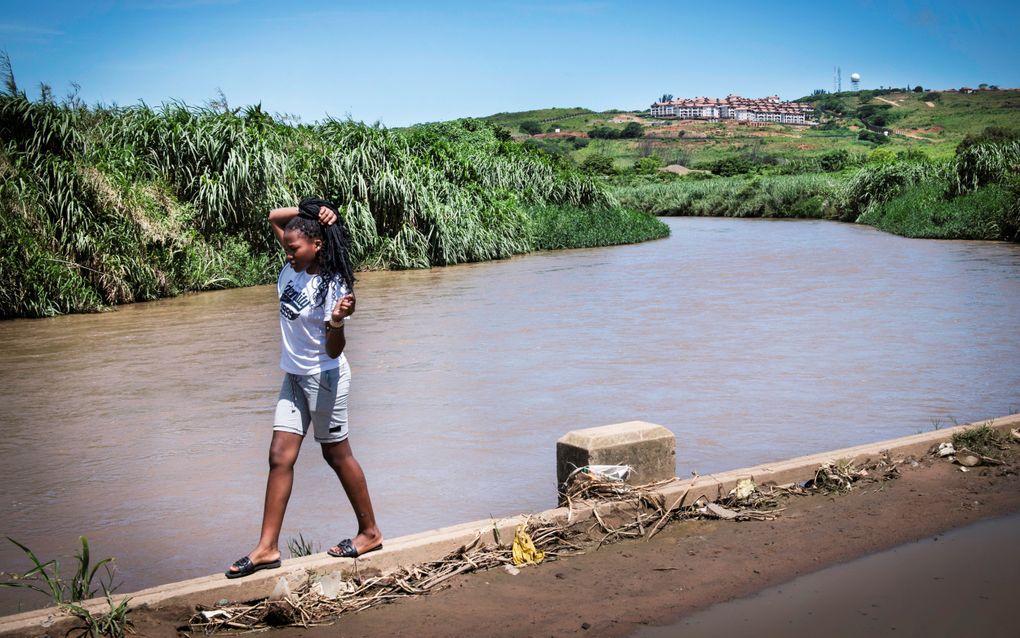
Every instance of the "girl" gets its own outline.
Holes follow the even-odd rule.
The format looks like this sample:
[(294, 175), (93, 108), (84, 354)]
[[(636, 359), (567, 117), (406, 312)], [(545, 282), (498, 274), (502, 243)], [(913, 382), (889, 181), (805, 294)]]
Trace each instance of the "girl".
[(358, 519), (358, 534), (352, 539), (344, 539), (328, 550), (329, 555), (352, 558), (382, 548), (383, 537), (377, 527), (363, 471), (352, 453), (348, 438), (347, 401), (351, 373), (343, 351), (345, 346), (344, 323), (355, 309), (348, 237), (334, 205), (324, 200), (306, 197), (297, 208), (273, 209), (268, 216), (273, 232), (286, 252), (287, 262), (279, 275), (280, 321), (283, 344), (280, 367), (286, 372), (276, 407), (261, 535), (256, 548), (230, 566), (225, 576), (235, 578), (280, 566), (279, 535), (293, 483), (293, 470), (303, 439), (311, 425), (324, 457), (337, 474)]

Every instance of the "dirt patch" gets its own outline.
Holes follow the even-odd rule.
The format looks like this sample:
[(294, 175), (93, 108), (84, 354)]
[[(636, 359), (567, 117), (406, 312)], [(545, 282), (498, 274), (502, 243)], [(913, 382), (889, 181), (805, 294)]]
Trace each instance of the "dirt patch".
[[(743, 596), (822, 568), (986, 518), (1020, 511), (1017, 446), (1002, 455), (1005, 465), (975, 467), (966, 472), (945, 460), (922, 459), (915, 465), (901, 465), (901, 478), (865, 485), (843, 495), (792, 497), (776, 520), (741, 522), (697, 520), (671, 524), (650, 541), (639, 540), (604, 546), (589, 553), (522, 569), (517, 576), (498, 569), (456, 577), (440, 591), (342, 617), (338, 626), (284, 629), (273, 633), (281, 638), (343, 636), (578, 635), (623, 636), (643, 624), (668, 622), (715, 603)], [(156, 638), (177, 636), (174, 624), (185, 622), (178, 610), (138, 610), (134, 615), (138, 633)]]
[(644, 124), (645, 120), (637, 116), (629, 114), (618, 114), (613, 117), (609, 122), (616, 123), (621, 123), (636, 122)]
[(798, 150), (810, 150), (815, 148), (815, 146), (814, 145), (806, 144), (800, 144), (797, 146)]
[(577, 131), (563, 131), (556, 133), (558, 132), (536, 134), (530, 137), (539, 139), (552, 138), (563, 138), (567, 137), (584, 138), (589, 137), (587, 132)]
[(659, 171), (674, 173), (680, 175), (684, 175), (692, 173), (708, 173), (711, 171), (707, 171), (698, 169), (690, 169), (682, 165), (676, 164), (672, 164), (658, 169)]

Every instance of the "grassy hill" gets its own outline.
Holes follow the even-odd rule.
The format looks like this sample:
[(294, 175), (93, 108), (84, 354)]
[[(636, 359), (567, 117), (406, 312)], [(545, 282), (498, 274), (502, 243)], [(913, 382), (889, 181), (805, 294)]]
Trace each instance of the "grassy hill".
[[(599, 113), (582, 109), (556, 109), (499, 114), (486, 119), (507, 129), (526, 146), (544, 151), (560, 164), (604, 175), (618, 201), (625, 207), (657, 215), (697, 215), (807, 217), (863, 223), (910, 237), (1020, 240), (1020, 90), (981, 91), (973, 94), (870, 90), (817, 97), (818, 126), (777, 125), (753, 126), (732, 121), (716, 122), (651, 118), (647, 112), (608, 111)], [(621, 139), (612, 134), (635, 122), (641, 126), (637, 137)], [(542, 122), (541, 134), (522, 133), (522, 122)], [(981, 137), (981, 146), (958, 152), (960, 142)], [(700, 171), (689, 175), (685, 169), (656, 170), (675, 164)], [(562, 130), (555, 136), (546, 132), (552, 126)], [(992, 126), (997, 131), (983, 135)]]
[[(881, 113), (893, 132), (884, 146), (894, 152), (916, 150), (934, 159), (945, 159), (953, 155), (956, 145), (968, 135), (977, 134), (990, 125), (1020, 129), (1020, 90), (999, 90), (969, 94), (862, 91), (845, 92), (829, 98), (841, 103), (843, 113), (824, 116), (825, 127), (781, 125), (751, 127), (733, 122), (680, 121), (651, 118), (646, 112), (609, 111), (597, 112), (582, 108), (556, 108), (497, 114), (480, 119), (507, 128), (517, 140), (528, 141), (553, 155), (568, 158), (579, 164), (593, 154), (611, 157), (617, 170), (628, 170), (639, 157), (656, 156), (665, 164), (679, 164), (694, 168), (706, 168), (734, 154), (749, 155), (775, 162), (817, 157), (839, 150), (861, 154), (871, 153), (876, 143), (857, 139), (865, 124), (857, 115), (862, 107), (869, 106)], [(563, 133), (575, 132), (585, 135), (597, 127), (621, 129), (631, 120), (640, 121), (645, 128), (645, 138), (624, 140), (596, 139), (579, 142), (568, 137), (552, 138), (526, 135), (520, 131), (521, 122), (532, 121), (540, 122), (544, 131), (559, 127)]]

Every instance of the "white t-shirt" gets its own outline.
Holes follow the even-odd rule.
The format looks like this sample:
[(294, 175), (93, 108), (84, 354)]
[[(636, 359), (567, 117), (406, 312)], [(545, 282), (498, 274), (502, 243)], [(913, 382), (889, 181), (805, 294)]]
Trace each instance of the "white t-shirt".
[(320, 276), (296, 271), (287, 263), (281, 271), (278, 280), (278, 293), (280, 301), (280, 322), (282, 338), (282, 348), (280, 366), (285, 372), (301, 375), (309, 375), (339, 367), (343, 354), (338, 358), (331, 358), (325, 351), (325, 326), (337, 301), (347, 293), (346, 285), (338, 278), (331, 283), (324, 304), (316, 307), (316, 297)]

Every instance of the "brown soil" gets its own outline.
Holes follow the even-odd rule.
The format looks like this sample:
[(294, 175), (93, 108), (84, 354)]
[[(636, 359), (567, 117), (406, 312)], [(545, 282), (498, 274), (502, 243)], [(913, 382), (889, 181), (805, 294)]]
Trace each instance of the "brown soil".
[[(280, 638), (343, 636), (559, 636), (566, 635), (625, 636), (644, 624), (664, 624), (716, 603), (751, 594), (809, 572), (987, 518), (1020, 511), (1020, 479), (1015, 445), (1008, 454), (1007, 466), (973, 468), (965, 473), (947, 461), (924, 460), (915, 468), (906, 465), (900, 479), (864, 485), (845, 495), (794, 497), (776, 520), (743, 522), (687, 521), (669, 526), (649, 542), (633, 541), (607, 546), (587, 554), (525, 568), (515, 577), (501, 569), (467, 575), (432, 595), (406, 599), (345, 617), (335, 626), (273, 631)], [(135, 614), (138, 635), (160, 638), (177, 635), (174, 628), (188, 616), (186, 609), (136, 610)]]

